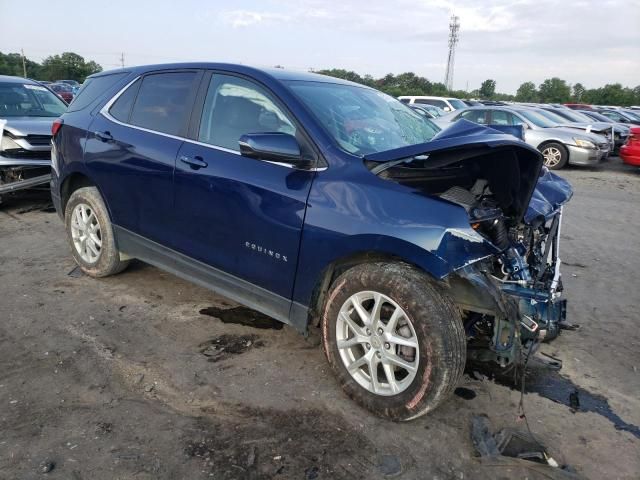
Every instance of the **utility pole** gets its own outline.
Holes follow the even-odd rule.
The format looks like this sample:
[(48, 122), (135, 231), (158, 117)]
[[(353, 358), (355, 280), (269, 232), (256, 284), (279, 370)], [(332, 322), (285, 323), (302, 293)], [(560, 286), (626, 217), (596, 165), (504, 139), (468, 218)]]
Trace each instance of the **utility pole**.
[(121, 55), (120, 59), (121, 65), (121, 66), (124, 70), (125, 66), (125, 61), (124, 52), (122, 52)]
[(449, 48), (445, 79), (445, 83), (447, 90), (451, 91), (453, 88), (453, 78), (454, 68), (455, 50), (459, 37), (459, 27), (460, 29), (459, 17), (452, 15), (450, 19), (449, 30), (450, 30), (448, 42)]
[(23, 77), (25, 78), (27, 77), (26, 62), (25, 58), (24, 51), (25, 50), (21, 49), (22, 60), (23, 66)]

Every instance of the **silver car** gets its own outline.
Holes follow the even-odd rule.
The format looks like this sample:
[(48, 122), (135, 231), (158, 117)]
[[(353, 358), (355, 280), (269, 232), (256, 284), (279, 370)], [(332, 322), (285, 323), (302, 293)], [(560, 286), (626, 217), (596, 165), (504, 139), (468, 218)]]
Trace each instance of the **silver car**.
[(559, 169), (568, 164), (577, 165), (596, 165), (609, 155), (610, 143), (606, 138), (592, 133), (588, 133), (574, 129), (556, 126), (553, 122), (529, 108), (521, 107), (482, 106), (484, 107), (471, 107), (456, 111), (431, 121), (445, 129), (452, 122), (462, 119), (485, 125), (496, 125), (511, 126), (522, 125), (524, 129), (524, 141), (537, 149), (543, 154), (545, 165), (551, 169)]
[(47, 88), (37, 82), (20, 77), (0, 76), (0, 196), (7, 193), (48, 183), (50, 179), (51, 165), (51, 129), (54, 120), (66, 110), (66, 104)]

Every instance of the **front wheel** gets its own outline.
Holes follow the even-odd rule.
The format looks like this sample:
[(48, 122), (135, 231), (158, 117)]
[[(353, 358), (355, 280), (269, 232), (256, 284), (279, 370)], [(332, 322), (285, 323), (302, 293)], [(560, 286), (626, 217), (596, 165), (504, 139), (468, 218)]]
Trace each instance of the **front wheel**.
[(563, 168), (568, 163), (568, 153), (566, 148), (560, 143), (553, 142), (545, 144), (540, 150), (544, 158), (544, 165), (550, 169), (555, 170)]
[(400, 263), (375, 263), (356, 266), (340, 276), (333, 284), (323, 311), (322, 326), (323, 350), (341, 386), (352, 399), (377, 415), (396, 420), (411, 420), (432, 410), (450, 395), (462, 376), (466, 358), (466, 339), (459, 312), (447, 297), (436, 290), (426, 275), (411, 266)]

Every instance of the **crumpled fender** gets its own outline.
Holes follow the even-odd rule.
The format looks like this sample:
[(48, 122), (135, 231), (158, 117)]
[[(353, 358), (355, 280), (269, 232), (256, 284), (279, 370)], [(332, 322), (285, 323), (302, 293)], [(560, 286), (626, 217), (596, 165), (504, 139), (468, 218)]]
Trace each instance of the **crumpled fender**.
[(531, 224), (538, 220), (547, 220), (554, 215), (559, 208), (570, 200), (573, 194), (572, 188), (569, 182), (563, 178), (553, 173), (545, 168), (539, 178), (534, 191), (525, 215), (524, 219), (527, 224)]

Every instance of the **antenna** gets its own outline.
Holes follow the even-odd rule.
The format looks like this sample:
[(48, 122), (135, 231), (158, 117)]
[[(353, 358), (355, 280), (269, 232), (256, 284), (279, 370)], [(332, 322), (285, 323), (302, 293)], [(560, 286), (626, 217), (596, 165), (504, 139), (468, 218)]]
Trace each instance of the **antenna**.
[(459, 39), (459, 31), (460, 25), (458, 16), (452, 15), (450, 19), (448, 45), (449, 47), (447, 64), (445, 78), (445, 85), (450, 92), (453, 88), (453, 77), (454, 69), (455, 49)]
[(125, 66), (125, 56), (124, 52), (122, 52), (120, 58), (121, 68), (124, 68)]

